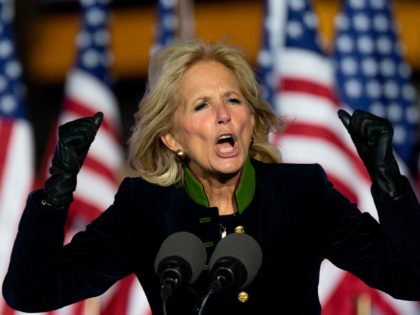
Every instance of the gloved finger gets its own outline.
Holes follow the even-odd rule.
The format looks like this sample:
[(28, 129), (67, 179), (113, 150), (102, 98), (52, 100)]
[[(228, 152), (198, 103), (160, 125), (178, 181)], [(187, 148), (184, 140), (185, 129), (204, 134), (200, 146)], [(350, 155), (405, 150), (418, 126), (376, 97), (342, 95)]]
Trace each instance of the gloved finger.
[(93, 116), (93, 120), (95, 124), (95, 125), (99, 127), (103, 120), (103, 114), (102, 112), (98, 112)]
[(349, 130), (350, 121), (351, 119), (351, 115), (344, 110), (341, 109), (337, 112), (340, 119), (347, 130)]
[(370, 145), (378, 141), (380, 137), (392, 138), (393, 131), (389, 121), (385, 119), (368, 112), (359, 110), (353, 114), (352, 125), (353, 129)]

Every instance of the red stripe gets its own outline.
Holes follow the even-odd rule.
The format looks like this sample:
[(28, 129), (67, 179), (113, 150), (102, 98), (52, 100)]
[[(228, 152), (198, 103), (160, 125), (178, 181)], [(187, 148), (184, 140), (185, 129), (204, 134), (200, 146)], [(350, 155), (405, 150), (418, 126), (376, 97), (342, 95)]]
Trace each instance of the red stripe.
[(47, 142), (47, 146), (42, 159), (41, 165), (40, 165), (36, 180), (35, 187), (35, 188), (39, 188), (43, 187), (43, 185), (48, 176), (48, 170), (50, 166), (51, 159), (53, 155), (55, 148), (57, 140), (57, 122), (55, 122), (52, 127), (50, 132), (48, 141)]
[[(53, 155), (57, 141), (56, 132), (52, 132), (50, 135), (50, 138), (48, 142), (46, 152), (44, 155), (43, 161), (40, 167), (37, 178), (36, 187), (42, 187), (44, 182), (48, 176), (48, 169), (50, 166), (51, 159)], [(110, 181), (115, 182), (116, 180), (116, 176), (115, 172), (105, 165), (100, 161), (94, 158), (89, 153), (83, 165), (83, 166), (88, 168), (96, 172), (109, 179)], [(56, 123), (53, 130), (57, 130), (57, 125)], [(106, 155), (103, 157), (106, 158)]]
[(136, 278), (133, 274), (119, 281), (117, 290), (109, 301), (108, 305), (105, 306), (100, 315), (127, 314), (127, 307), (129, 303), (130, 293), (130, 288), (135, 284)]
[(331, 87), (320, 84), (310, 80), (299, 78), (294, 78), (288, 77), (280, 79), (278, 90), (280, 94), (285, 91), (292, 92), (296, 92), (313, 95), (320, 97), (326, 98), (331, 100), (334, 105), (339, 109), (339, 102), (336, 96)]
[(330, 180), (334, 187), (336, 189), (344, 195), (353, 203), (358, 203), (358, 200), (356, 192), (351, 188), (345, 184), (336, 177), (334, 175), (332, 172), (327, 172), (327, 176), (329, 180)]
[(324, 127), (315, 125), (296, 122), (293, 122), (288, 125), (284, 133), (277, 133), (273, 135), (273, 139), (276, 144), (283, 135), (294, 135), (303, 136), (309, 138), (314, 138), (328, 141), (330, 143), (336, 147), (341, 151), (347, 156), (348, 156), (353, 163), (353, 165), (364, 179), (371, 180), (364, 165), (359, 156), (352, 151), (346, 146), (344, 144), (340, 138), (330, 130)]
[(0, 148), (2, 148), (0, 151), (0, 193), (2, 190), (4, 180), (5, 166), (7, 158), (7, 154), (9, 151), (9, 146), (13, 125), (13, 121), (10, 119), (2, 119), (0, 122)]
[(381, 296), (379, 292), (374, 289), (369, 287), (360, 280), (350, 273), (346, 272), (342, 280), (339, 284), (337, 288), (323, 306), (322, 315), (334, 315), (338, 314), (343, 315), (352, 315), (357, 314), (357, 299), (364, 295), (368, 297), (375, 310), (384, 315), (399, 315), (395, 309)]
[[(68, 218), (66, 224), (71, 225), (74, 218), (76, 220), (83, 218), (85, 218), (86, 222), (89, 223), (93, 220), (105, 210), (106, 209), (101, 209), (94, 205), (88, 201), (85, 201), (79, 198), (78, 199), (76, 194), (74, 201), (73, 201), (69, 210)], [(96, 198), (97, 196), (92, 196), (92, 200), (94, 197)]]
[(4, 300), (3, 298), (2, 304), (0, 310), (1, 310), (0, 314), (3, 315), (14, 315), (15, 313), (15, 311), (7, 305), (5, 301)]
[[(81, 117), (86, 117), (95, 115), (97, 111), (92, 111), (89, 107), (85, 106), (82, 104), (69, 98), (65, 98), (64, 104), (63, 111), (68, 111), (73, 113)], [(101, 128), (103, 128), (113, 137), (114, 137), (116, 142), (118, 143), (122, 143), (122, 138), (121, 140), (120, 134), (114, 127), (112, 123), (109, 122), (109, 118), (110, 119), (114, 117), (107, 117), (105, 112), (104, 115), (104, 119), (101, 125)]]
[[(112, 182), (116, 182), (116, 174), (121, 170), (113, 170), (111, 169), (100, 161), (94, 158), (88, 154), (84, 163), (83, 164), (84, 169), (85, 167), (98, 174), (106, 178), (110, 181)], [(106, 155), (102, 157), (106, 159)]]

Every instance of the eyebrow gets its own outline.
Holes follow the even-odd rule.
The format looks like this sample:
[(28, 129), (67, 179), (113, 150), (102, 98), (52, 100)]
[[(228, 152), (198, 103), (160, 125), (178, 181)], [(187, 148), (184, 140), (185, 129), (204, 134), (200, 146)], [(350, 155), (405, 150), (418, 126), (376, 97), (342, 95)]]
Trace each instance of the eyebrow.
[[(234, 95), (238, 96), (242, 96), (242, 94), (239, 90), (239, 92), (231, 90), (229, 90), (223, 94), (223, 97), (228, 97)], [(193, 104), (194, 104), (198, 101), (208, 101), (213, 97), (207, 96), (201, 96), (194, 99)]]

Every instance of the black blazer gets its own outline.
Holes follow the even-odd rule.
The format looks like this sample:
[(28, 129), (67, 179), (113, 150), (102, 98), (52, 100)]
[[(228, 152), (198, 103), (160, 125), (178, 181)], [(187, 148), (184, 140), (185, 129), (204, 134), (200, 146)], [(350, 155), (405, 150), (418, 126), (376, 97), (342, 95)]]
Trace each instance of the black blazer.
[[(320, 305), (317, 292), (320, 266), (323, 259), (328, 259), (337, 266), (353, 273), (369, 285), (402, 299), (420, 300), (420, 209), (416, 198), (407, 181), (407, 193), (398, 201), (386, 201), (375, 199), (381, 225), (367, 213), (363, 213), (332, 187), (320, 165), (266, 164), (252, 160), (256, 175), (256, 189), (254, 199), (245, 211), (233, 217), (227, 224), (229, 234), (239, 225), (257, 240), (263, 251), (262, 265), (253, 282), (247, 288), (223, 291), (209, 299), (205, 314), (320, 314)], [(68, 245), (62, 247), (66, 210), (48, 210), (40, 205), (41, 191), (36, 191), (30, 195), (21, 220), (8, 271), (3, 286), (4, 298), (14, 308), (28, 312), (52, 310), (89, 297), (100, 295), (118, 280), (132, 273), (136, 274), (147, 296), (154, 315), (162, 314), (159, 281), (154, 271), (154, 259), (163, 240), (175, 231), (188, 231), (197, 235), (206, 244), (209, 258), (220, 237), (218, 209), (198, 206), (188, 196), (182, 187), (160, 187), (136, 178), (126, 178), (121, 184), (113, 204), (88, 226), (85, 231), (78, 233)], [(195, 284), (177, 289), (167, 304), (168, 315), (189, 314), (199, 302), (208, 284), (208, 271), (204, 270)], [(249, 299), (244, 304), (237, 299), (239, 291), (247, 291)]]

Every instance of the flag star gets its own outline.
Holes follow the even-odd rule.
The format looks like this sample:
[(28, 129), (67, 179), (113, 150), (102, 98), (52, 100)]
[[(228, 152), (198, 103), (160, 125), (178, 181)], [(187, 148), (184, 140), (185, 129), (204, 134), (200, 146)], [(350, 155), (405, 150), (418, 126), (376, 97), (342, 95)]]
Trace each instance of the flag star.
[(14, 96), (9, 94), (5, 95), (0, 98), (0, 103), (1, 111), (2, 111), (8, 114), (12, 113), (16, 108), (17, 106), (16, 100)]
[(371, 7), (374, 9), (384, 9), (386, 5), (386, 4), (385, 0), (371, 0)]
[(316, 16), (311, 12), (307, 11), (309, 12), (305, 12), (303, 19), (306, 25), (309, 29), (315, 29), (318, 25), (318, 21), (317, 16)]
[(345, 35), (343, 34), (337, 38), (337, 44), (340, 51), (346, 53), (350, 53), (353, 49), (353, 40), (349, 35)]
[(88, 25), (89, 24), (95, 26), (102, 24), (103, 24), (106, 19), (106, 15), (104, 11), (100, 9), (96, 8), (91, 8), (93, 9), (88, 10), (86, 18), (87, 18)]
[(303, 31), (301, 23), (294, 21), (292, 23), (291, 21), (287, 27), (287, 32), (290, 37), (295, 39), (302, 36), (303, 35)]
[(271, 55), (269, 51), (267, 50), (261, 50), (258, 55), (258, 63), (262, 65), (264, 67), (268, 67), (272, 65), (273, 60)]
[(288, 4), (291, 9), (291, 10), (296, 11), (301, 11), (305, 9), (305, 1), (301, 0), (295, 0), (291, 1), (288, 1)]
[(401, 121), (402, 118), (404, 113), (403, 112), (402, 107), (397, 103), (392, 103), (388, 106), (387, 111), (387, 116), (392, 122), (396, 122)]
[(76, 38), (76, 42), (79, 48), (84, 48), (88, 47), (91, 43), (91, 37), (89, 33), (85, 32), (82, 32), (78, 34)]
[(415, 124), (419, 122), (419, 112), (417, 107), (415, 104), (411, 104), (413, 105), (408, 106), (405, 112), (406, 118), (410, 123)]
[(369, 97), (373, 99), (377, 99), (381, 96), (382, 92), (382, 90), (381, 86), (377, 80), (370, 80), (366, 85), (366, 92)]
[(344, 74), (349, 75), (354, 75), (357, 73), (358, 69), (358, 64), (354, 59), (353, 57), (347, 57), (343, 59), (341, 63), (341, 67)]
[(349, 79), (345, 84), (345, 89), (350, 98), (359, 98), (362, 94), (362, 86), (358, 80), (354, 79)]
[(20, 63), (16, 61), (10, 61), (6, 63), (5, 68), (5, 72), (9, 77), (13, 79), (17, 79), (21, 74), (22, 73), (22, 69)]
[(396, 144), (402, 144), (406, 141), (407, 133), (404, 127), (400, 125), (394, 125), (393, 143)]
[(370, 21), (367, 15), (363, 13), (358, 13), (360, 14), (356, 14), (353, 18), (354, 27), (359, 31), (366, 31), (369, 29), (370, 25)]
[(399, 74), (402, 78), (407, 79), (411, 76), (411, 69), (406, 63), (402, 62), (398, 65), (398, 72)]
[(87, 7), (94, 5), (95, 1), (96, 0), (80, 0), (80, 4), (81, 2), (82, 6)]
[(380, 71), (383, 76), (388, 77), (394, 76), (396, 73), (396, 66), (394, 62), (389, 58), (385, 58), (387, 59), (382, 60), (380, 64)]
[(350, 2), (350, 6), (351, 6), (358, 9), (363, 9), (366, 5), (366, 1), (364, 0), (351, 0)]
[(372, 40), (369, 36), (362, 36), (357, 39), (357, 44), (359, 49), (361, 53), (366, 54), (370, 54), (373, 52), (374, 48), (374, 44)]
[(3, 5), (2, 8), (2, 14), (1, 18), (4, 23), (11, 23), (13, 20), (14, 15), (13, 6), (7, 5)]
[(381, 117), (385, 117), (385, 108), (383, 104), (381, 102), (377, 101), (376, 101), (369, 106), (369, 110), (374, 114)]
[(335, 20), (336, 27), (344, 31), (348, 30), (350, 27), (350, 22), (348, 17), (343, 15), (344, 14), (339, 14)]
[(362, 72), (367, 76), (375, 76), (378, 72), (378, 65), (376, 61), (372, 58), (370, 57), (366, 57), (368, 58), (364, 58), (361, 62)]
[(385, 36), (382, 36), (378, 38), (376, 42), (377, 48), (379, 53), (384, 54), (390, 54), (392, 51), (392, 42), (389, 38)]
[(99, 55), (95, 50), (91, 49), (87, 50), (82, 54), (82, 61), (87, 68), (91, 68), (95, 67), (99, 64), (100, 60), (100, 56)]
[(0, 41), (0, 57), (2, 58), (6, 58), (11, 55), (13, 51), (13, 47), (11, 41), (9, 40), (4, 40)]
[(402, 88), (402, 95), (405, 100), (410, 101), (414, 101), (416, 97), (416, 92), (414, 87), (410, 84), (406, 83)]
[(104, 46), (108, 44), (110, 39), (110, 35), (109, 32), (103, 29), (99, 29), (101, 30), (97, 30), (93, 35), (93, 38), (96, 45), (100, 46)]
[(373, 21), (373, 26), (375, 31), (380, 32), (384, 32), (388, 31), (389, 27), (390, 27), (389, 22), (389, 21), (386, 16), (385, 16), (382, 14), (378, 14), (374, 16)]
[(161, 0), (161, 5), (162, 3), (163, 8), (167, 9), (171, 9), (175, 7), (176, 3), (176, 0)]
[(172, 15), (166, 15), (163, 19), (162, 24), (163, 24), (165, 28), (176, 28), (178, 23), (178, 20), (176, 16), (171, 14)]
[(385, 82), (384, 87), (384, 95), (390, 99), (394, 99), (398, 97), (399, 92), (399, 88), (398, 83), (393, 80), (388, 80), (390, 81)]

